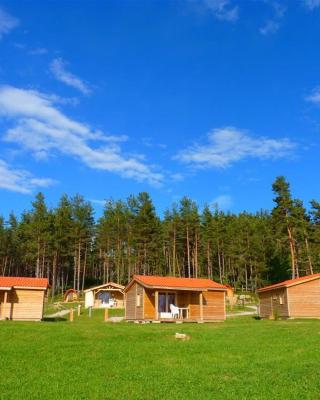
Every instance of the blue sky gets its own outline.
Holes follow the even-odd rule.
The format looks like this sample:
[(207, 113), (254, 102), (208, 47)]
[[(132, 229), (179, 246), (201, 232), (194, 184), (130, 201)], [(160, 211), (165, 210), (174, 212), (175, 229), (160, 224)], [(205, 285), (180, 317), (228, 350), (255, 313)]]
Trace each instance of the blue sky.
[(312, 199), (320, 199), (320, 187), (318, 183), (320, 114), (320, 0), (280, 1), (193, 0), (179, 1), (118, 1), (28, 2), (0, 0), (0, 212), (6, 216), (12, 209), (18, 212), (28, 208), (37, 190), (43, 192), (52, 207), (63, 193), (79, 193), (92, 200), (99, 216), (105, 198), (123, 198), (141, 191), (149, 191), (160, 213), (185, 194), (200, 204), (218, 202), (222, 209), (234, 211), (267, 209), (272, 207), (271, 184), (277, 175), (285, 175), (291, 183), (293, 194), (307, 202)]

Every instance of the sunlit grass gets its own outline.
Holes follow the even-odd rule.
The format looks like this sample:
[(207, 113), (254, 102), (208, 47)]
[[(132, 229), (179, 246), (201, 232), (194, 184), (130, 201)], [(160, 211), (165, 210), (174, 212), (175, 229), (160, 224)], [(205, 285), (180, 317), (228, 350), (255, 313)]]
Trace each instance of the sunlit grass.
[[(80, 317), (75, 316), (74, 322), (65, 321), (36, 323), (28, 322), (0, 322), (0, 360), (1, 364), (0, 399), (195, 399), (318, 399), (320, 391), (319, 371), (320, 355), (319, 347), (320, 333), (320, 320), (286, 321), (261, 321), (248, 318), (234, 318), (223, 323), (209, 324), (159, 324), (103, 323), (103, 310), (94, 310), (92, 318), (85, 313)], [(182, 342), (173, 338), (176, 331), (190, 334), (190, 340)]]

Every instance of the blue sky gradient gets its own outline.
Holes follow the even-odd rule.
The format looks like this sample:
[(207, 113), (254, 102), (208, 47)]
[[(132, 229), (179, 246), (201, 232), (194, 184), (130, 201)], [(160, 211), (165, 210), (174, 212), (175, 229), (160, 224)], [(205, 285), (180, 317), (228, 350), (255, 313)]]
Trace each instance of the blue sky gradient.
[(61, 195), (80, 193), (94, 202), (98, 216), (101, 212), (101, 202), (107, 198), (123, 198), (141, 191), (149, 191), (160, 213), (184, 195), (188, 195), (201, 205), (218, 202), (222, 209), (234, 211), (268, 209), (272, 207), (271, 185), (277, 175), (285, 175), (291, 184), (293, 193), (307, 204), (310, 199), (320, 199), (320, 187), (318, 183), (320, 114), (320, 0), (274, 1), (191, 0), (187, 1), (80, 1), (74, 2), (0, 1), (0, 210), (6, 217), (12, 209), (18, 212), (28, 208), (37, 190), (43, 191), (50, 205), (55, 205)]

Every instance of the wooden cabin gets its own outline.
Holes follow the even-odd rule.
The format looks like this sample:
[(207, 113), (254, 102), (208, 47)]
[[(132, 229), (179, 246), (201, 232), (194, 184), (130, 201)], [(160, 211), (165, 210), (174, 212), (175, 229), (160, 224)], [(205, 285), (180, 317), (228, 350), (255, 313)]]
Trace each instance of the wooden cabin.
[(85, 308), (93, 307), (94, 308), (124, 308), (124, 291), (125, 287), (121, 285), (112, 282), (108, 282), (108, 283), (91, 288), (84, 291), (85, 295)]
[(189, 322), (216, 321), (223, 321), (226, 317), (225, 303), (226, 287), (209, 279), (181, 278), (171, 277), (149, 276), (135, 275), (125, 289), (125, 316), (126, 320), (151, 321), (177, 321), (177, 320)]
[(314, 274), (294, 279), (288, 280), (269, 286), (262, 288), (257, 291), (260, 302), (260, 318), (320, 318), (320, 274)]
[(79, 301), (79, 298), (78, 291), (74, 289), (68, 289), (64, 294), (64, 302), (75, 302)]
[(19, 320), (31, 320), (38, 321), (43, 318), (44, 300), (45, 293), (48, 287), (48, 280), (43, 278), (15, 277), (6, 277), (0, 276), (0, 319)]

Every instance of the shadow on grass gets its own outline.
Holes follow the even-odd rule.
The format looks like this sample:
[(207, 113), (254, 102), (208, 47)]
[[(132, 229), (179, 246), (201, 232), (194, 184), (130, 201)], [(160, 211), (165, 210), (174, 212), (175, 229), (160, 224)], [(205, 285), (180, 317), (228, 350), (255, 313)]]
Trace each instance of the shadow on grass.
[(67, 321), (67, 318), (61, 317), (44, 317), (42, 320), (42, 321), (47, 322), (62, 322)]

